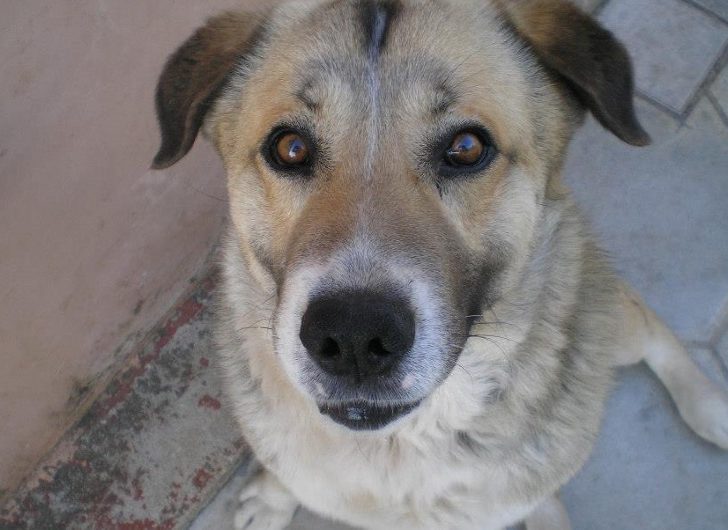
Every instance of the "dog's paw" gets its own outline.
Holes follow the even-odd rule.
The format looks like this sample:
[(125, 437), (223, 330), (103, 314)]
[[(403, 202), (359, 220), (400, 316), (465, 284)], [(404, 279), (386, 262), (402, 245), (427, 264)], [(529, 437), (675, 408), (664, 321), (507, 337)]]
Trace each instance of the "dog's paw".
[(297, 504), (288, 492), (284, 490), (272, 476), (265, 472), (256, 478), (242, 490), (239, 499), (240, 505), (234, 516), (234, 530), (284, 530), (290, 523), (296, 510)]
[(259, 498), (251, 498), (241, 504), (234, 517), (234, 530), (283, 530), (290, 524), (293, 515), (293, 511), (283, 510), (271, 507)]
[(686, 423), (700, 436), (706, 440), (728, 451), (728, 394), (711, 383), (693, 394), (689, 400), (679, 406), (680, 413)]

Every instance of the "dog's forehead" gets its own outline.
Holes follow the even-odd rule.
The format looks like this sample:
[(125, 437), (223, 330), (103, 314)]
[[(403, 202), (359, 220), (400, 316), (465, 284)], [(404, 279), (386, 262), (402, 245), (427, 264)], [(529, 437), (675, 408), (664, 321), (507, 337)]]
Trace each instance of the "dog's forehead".
[[(246, 145), (251, 155), (275, 127), (303, 124), (334, 149), (335, 161), (363, 162), (368, 166), (378, 158), (405, 161), (391, 155), (397, 152), (415, 152), (425, 137), (431, 138), (457, 126), (456, 121), (482, 124), (504, 152), (517, 152), (533, 139), (532, 100), (532, 59), (499, 10), (486, 0), (353, 0), (325, 1), (283, 4), (271, 15), (264, 42), (256, 55), (240, 69), (218, 109), (235, 119), (235, 134), (228, 137), (237, 145), (223, 150), (230, 165), (239, 166), (234, 159)], [(359, 156), (348, 148), (357, 144)], [(227, 130), (221, 125), (217, 133)]]
[[(451, 2), (432, 0), (361, 0), (344, 2), (326, 2), (313, 6), (290, 27), (284, 28), (284, 45), (280, 48), (294, 67), (289, 70), (294, 95), (312, 108), (321, 100), (334, 97), (333, 90), (341, 80), (355, 92), (369, 96), (375, 81), (382, 96), (395, 96), (404, 92), (418, 91), (433, 108), (444, 108), (460, 95), (477, 96), (486, 94), (490, 80), (494, 89), (508, 90), (509, 79), (519, 79), (512, 75), (514, 59), (513, 38), (499, 11), (484, 0)], [(483, 93), (477, 94), (474, 88), (484, 88)]]

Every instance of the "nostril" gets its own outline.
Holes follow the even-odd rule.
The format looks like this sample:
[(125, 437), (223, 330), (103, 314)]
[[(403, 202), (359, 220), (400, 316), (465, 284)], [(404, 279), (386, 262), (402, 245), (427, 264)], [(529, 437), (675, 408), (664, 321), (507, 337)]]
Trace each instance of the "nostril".
[(376, 356), (386, 356), (391, 354), (392, 352), (388, 351), (384, 346), (380, 338), (374, 338), (369, 341), (368, 346), (368, 352)]
[(299, 338), (312, 359), (324, 371), (337, 376), (352, 376), (358, 381), (367, 377), (385, 374), (405, 358), (413, 347), (415, 332), (415, 321), (414, 314), (405, 298), (365, 291), (342, 291), (333, 294), (319, 296), (311, 300), (301, 318)]
[(331, 337), (327, 337), (322, 343), (319, 353), (322, 358), (330, 358), (335, 357), (341, 354), (341, 351), (338, 343)]

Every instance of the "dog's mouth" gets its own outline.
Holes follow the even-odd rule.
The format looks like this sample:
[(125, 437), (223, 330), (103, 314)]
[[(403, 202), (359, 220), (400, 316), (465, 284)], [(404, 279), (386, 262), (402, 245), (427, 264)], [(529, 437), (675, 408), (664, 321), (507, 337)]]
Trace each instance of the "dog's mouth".
[(334, 421), (352, 430), (377, 430), (406, 415), (412, 411), (419, 405), (421, 401), (405, 404), (378, 404), (361, 401), (336, 404), (319, 404), (319, 409), (321, 413), (328, 416)]

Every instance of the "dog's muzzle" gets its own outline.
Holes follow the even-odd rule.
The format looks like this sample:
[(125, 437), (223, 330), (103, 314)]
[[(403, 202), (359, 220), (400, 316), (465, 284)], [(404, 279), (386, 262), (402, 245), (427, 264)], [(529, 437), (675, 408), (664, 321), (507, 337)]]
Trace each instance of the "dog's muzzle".
[[(302, 318), (300, 333), (300, 338), (309, 355), (322, 370), (342, 386), (355, 387), (377, 387), (377, 379), (382, 379), (395, 372), (398, 366), (411, 350), (415, 340), (415, 315), (406, 300), (395, 294), (366, 291), (342, 291), (317, 296), (311, 300)], [(321, 412), (329, 416), (336, 422), (356, 430), (377, 429), (410, 412), (417, 404), (382, 403), (375, 395), (371, 401), (358, 399), (330, 404), (318, 404)]]

